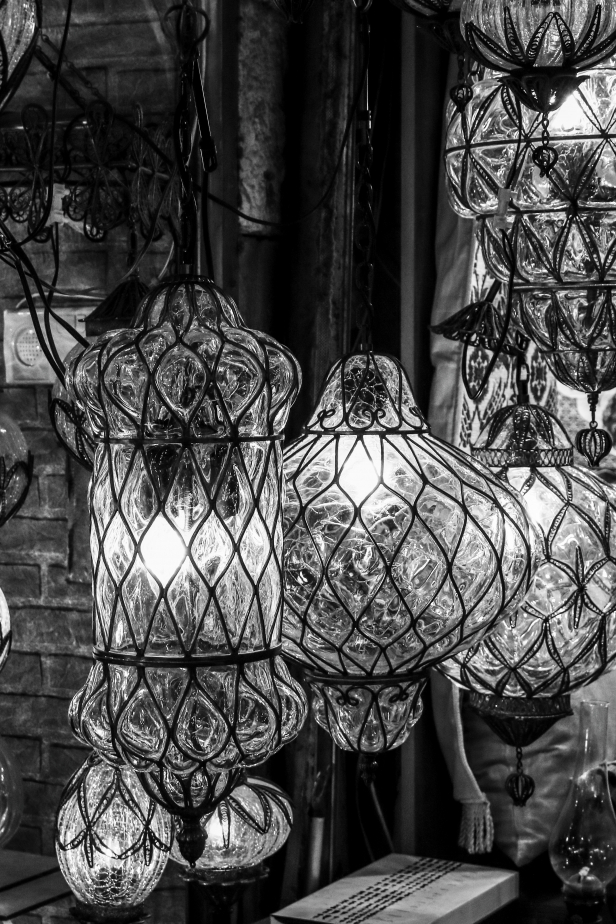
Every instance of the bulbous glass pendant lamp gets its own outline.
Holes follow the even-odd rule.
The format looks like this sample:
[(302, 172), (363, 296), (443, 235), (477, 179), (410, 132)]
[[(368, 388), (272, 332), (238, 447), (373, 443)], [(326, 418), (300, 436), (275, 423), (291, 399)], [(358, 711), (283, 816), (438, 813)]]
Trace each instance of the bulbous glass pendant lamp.
[[(473, 457), (492, 467), (519, 498), (540, 537), (542, 557), (523, 603), (484, 640), (438, 665), (440, 670), (456, 683), (472, 691), (471, 703), (505, 742), (520, 749), (535, 740), (558, 718), (570, 713), (569, 692), (587, 684), (614, 667), (616, 656), (616, 550), (612, 544), (616, 521), (616, 493), (591, 472), (573, 464), (573, 449), (560, 422), (543, 408), (523, 403), (499, 410), (483, 430), (473, 448)], [(506, 785), (516, 804), (523, 804), (533, 791), (535, 783), (520, 770), (509, 778)]]
[(286, 451), (284, 654), (308, 668), (316, 719), (342, 748), (372, 754), (401, 745), (421, 713), (420, 695), (426, 669), (483, 636), (526, 594), (533, 564), (528, 524), (521, 507), (504, 485), (463, 453), (432, 436), (415, 403), (409, 380), (400, 364), (391, 357), (367, 352), (353, 354), (335, 364), (329, 372), (317, 406), (301, 435)]
[(8, 414), (0, 411), (0, 528), (18, 512), (25, 500), (31, 483), (33, 460), (21, 430)]
[[(616, 49), (616, 8), (607, 0), (548, 0), (538, 3), (533, 0), (463, 0), (461, 11), (461, 30), (472, 55), (488, 68), (506, 72), (503, 80), (525, 106), (542, 114), (547, 137), (546, 115), (560, 107), (585, 78), (577, 72), (582, 68), (592, 67), (607, 59)], [(558, 153), (548, 144), (546, 136), (535, 152), (534, 160), (543, 172), (548, 172), (558, 160)]]
[(155, 775), (152, 791), (175, 813), (194, 797), (194, 783), (205, 769), (213, 775), (260, 763), (297, 734), (306, 714), (305, 696), (280, 657), (282, 599), (281, 434), (299, 386), (299, 370), (293, 357), (269, 336), (245, 328), (234, 303), (205, 278), (184, 276), (161, 283), (145, 297), (132, 328), (102, 336), (68, 365), (66, 381), (69, 400), (85, 415), (86, 427), (97, 446), (90, 495), (94, 606), (94, 664), (84, 688), (73, 698), (70, 715), (74, 733), (109, 759)]
[(24, 809), (24, 793), (20, 769), (13, 753), (6, 741), (0, 737), (0, 847), (8, 844), (17, 831), (21, 823)]
[[(507, 217), (518, 224), (516, 282), (577, 282), (575, 241), (587, 256), (587, 271), (602, 279), (612, 268), (607, 254), (602, 255), (603, 239), (616, 219), (616, 173), (613, 166), (616, 156), (616, 70), (611, 61), (584, 74), (584, 83), (570, 95), (563, 107), (549, 116), (550, 143), (558, 154), (557, 164), (544, 176), (532, 157), (542, 144), (543, 126), (541, 117), (522, 106), (509, 87), (490, 77), (473, 82), (473, 98), (462, 112), (450, 105), (444, 153), (450, 205), (461, 217), (485, 217), (488, 233), (496, 238), (495, 219), (503, 218), (503, 204), (508, 208)], [(597, 256), (589, 261), (586, 240), (596, 241)], [(560, 239), (560, 262), (555, 265), (554, 240)], [(532, 251), (536, 238), (544, 249)]]
[(61, 870), (78, 902), (74, 914), (79, 920), (91, 922), (142, 920), (143, 902), (156, 886), (165, 869), (173, 835), (172, 818), (144, 792), (134, 770), (113, 768), (93, 753), (72, 777), (62, 795), (56, 823), (56, 850)]
[[(219, 802), (216, 808), (200, 821), (206, 836), (205, 848), (195, 867), (198, 876), (201, 871), (212, 873), (237, 870), (245, 871), (258, 865), (282, 848), (290, 833), (293, 821), (293, 814), (290, 799), (280, 787), (264, 779), (254, 776), (250, 776), (240, 782), (225, 799)], [(188, 865), (175, 844), (171, 853), (171, 858), (184, 866)]]

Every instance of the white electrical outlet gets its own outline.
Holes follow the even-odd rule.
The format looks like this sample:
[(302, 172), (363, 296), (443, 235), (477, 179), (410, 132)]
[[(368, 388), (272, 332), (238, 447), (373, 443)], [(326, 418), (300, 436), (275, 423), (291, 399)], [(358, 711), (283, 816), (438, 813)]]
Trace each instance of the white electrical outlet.
[[(25, 309), (16, 311), (4, 310), (4, 356), (7, 384), (54, 384), (55, 375), (40, 346), (29, 310)], [(54, 306), (54, 311), (82, 334), (84, 330), (83, 318), (95, 307), (91, 304), (86, 306)], [(59, 356), (62, 360), (75, 344), (73, 337), (59, 324), (52, 317), (51, 329)], [(44, 315), (42, 310), (37, 312), (41, 327), (44, 331)]]

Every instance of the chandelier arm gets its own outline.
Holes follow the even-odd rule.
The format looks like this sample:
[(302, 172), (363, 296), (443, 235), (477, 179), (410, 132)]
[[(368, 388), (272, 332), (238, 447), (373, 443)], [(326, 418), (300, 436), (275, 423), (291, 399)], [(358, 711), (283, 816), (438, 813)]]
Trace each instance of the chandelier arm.
[(55, 344), (51, 327), (50, 309), (59, 273), (59, 243), (58, 226), (55, 222), (52, 228), (51, 239), (52, 252), (54, 261), (54, 271), (52, 279), (52, 289), (49, 295), (47, 303), (43, 305), (44, 309), (44, 320), (45, 332), (50, 349), (53, 354), (59, 367), (63, 367), (63, 363)]
[(50, 134), (49, 161), (49, 172), (47, 200), (39, 221), (36, 226), (20, 243), (23, 245), (35, 239), (46, 226), (52, 209), (55, 165), (55, 143), (57, 112), (57, 99), (62, 67), (72, 14), (73, 0), (67, 0), (67, 8), (63, 31), (53, 83), (52, 102), (52, 114)]

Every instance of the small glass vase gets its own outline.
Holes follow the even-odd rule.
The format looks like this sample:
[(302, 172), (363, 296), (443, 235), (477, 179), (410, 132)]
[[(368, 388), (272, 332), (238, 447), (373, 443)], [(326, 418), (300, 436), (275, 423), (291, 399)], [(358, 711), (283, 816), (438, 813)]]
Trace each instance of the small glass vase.
[(550, 839), (549, 850), (551, 864), (563, 883), (563, 892), (570, 919), (585, 924), (593, 924), (601, 920), (600, 913), (605, 897), (606, 886), (616, 874), (616, 817), (610, 796), (606, 764), (608, 704), (600, 702), (582, 702), (580, 714), (580, 725), (576, 763), (570, 790)]

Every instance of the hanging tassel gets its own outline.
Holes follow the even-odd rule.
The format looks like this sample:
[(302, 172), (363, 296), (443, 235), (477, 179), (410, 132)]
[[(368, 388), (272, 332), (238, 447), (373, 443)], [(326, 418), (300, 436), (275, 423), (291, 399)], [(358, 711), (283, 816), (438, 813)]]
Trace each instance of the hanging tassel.
[(462, 815), (458, 845), (470, 854), (479, 854), (492, 852), (494, 837), (494, 826), (489, 801), (462, 803)]

